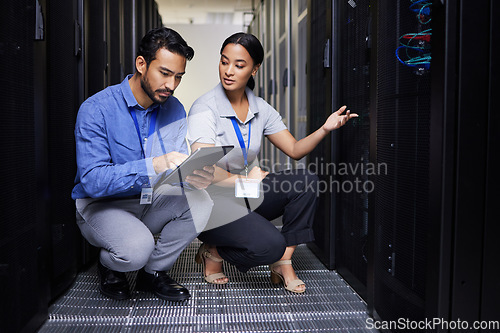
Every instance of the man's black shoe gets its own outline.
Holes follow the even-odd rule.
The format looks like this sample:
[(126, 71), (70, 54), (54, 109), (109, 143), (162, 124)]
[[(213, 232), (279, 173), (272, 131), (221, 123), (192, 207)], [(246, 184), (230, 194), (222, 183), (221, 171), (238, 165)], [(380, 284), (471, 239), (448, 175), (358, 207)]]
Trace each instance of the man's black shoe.
[(159, 271), (152, 274), (147, 273), (144, 269), (139, 270), (137, 277), (136, 289), (143, 291), (152, 291), (158, 298), (169, 301), (183, 301), (189, 299), (191, 295), (186, 288), (179, 284), (163, 271)]
[(125, 273), (121, 272), (114, 271), (102, 265), (99, 260), (97, 267), (98, 274), (100, 281), (99, 289), (102, 294), (113, 299), (120, 300), (124, 300), (130, 298), (130, 291), (129, 284), (126, 278)]

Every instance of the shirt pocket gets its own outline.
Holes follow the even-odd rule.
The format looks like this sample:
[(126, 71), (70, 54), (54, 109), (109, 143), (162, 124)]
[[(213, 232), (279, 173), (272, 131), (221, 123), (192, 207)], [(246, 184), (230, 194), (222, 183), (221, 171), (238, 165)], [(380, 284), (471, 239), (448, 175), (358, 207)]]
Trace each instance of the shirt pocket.
[(176, 133), (175, 129), (168, 126), (164, 126), (155, 132), (155, 133), (151, 139), (153, 140), (152, 156), (160, 156), (166, 154), (175, 150), (176, 148), (176, 144), (178, 137), (178, 129)]

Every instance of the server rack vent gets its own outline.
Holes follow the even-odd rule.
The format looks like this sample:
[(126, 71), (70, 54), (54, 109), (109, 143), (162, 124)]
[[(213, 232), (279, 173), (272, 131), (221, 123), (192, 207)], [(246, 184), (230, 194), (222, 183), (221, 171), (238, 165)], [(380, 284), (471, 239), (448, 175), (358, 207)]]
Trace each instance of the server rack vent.
[[(410, 33), (419, 33), (429, 28), (415, 11), (413, 1), (379, 1), (378, 7), (377, 82), (377, 111), (376, 145), (377, 163), (387, 164), (387, 174), (377, 177), (376, 186), (374, 227), (375, 237), (375, 307), (382, 317), (387, 320), (409, 316), (415, 319), (422, 319), (424, 315), (427, 236), (429, 216), (429, 169), (430, 105), (430, 66), (409, 66), (399, 61), (395, 53), (400, 46), (401, 36)], [(419, 1), (420, 5), (426, 1)]]
[(340, 54), (338, 86), (339, 94), (339, 105), (347, 105), (351, 112), (357, 113), (359, 117), (350, 121), (346, 126), (339, 130), (338, 157), (337, 163), (336, 178), (342, 185), (339, 190), (337, 215), (339, 220), (336, 238), (338, 242), (337, 247), (338, 269), (341, 274), (347, 271), (346, 276), (352, 275), (357, 281), (349, 281), (354, 285), (361, 285), (358, 291), (364, 296), (367, 281), (368, 233), (368, 194), (374, 190), (371, 175), (378, 172), (370, 163), (369, 153), (370, 121), (369, 117), (370, 97), (370, 30), (371, 26), (370, 11), (370, 0), (356, 1), (356, 7), (344, 1), (339, 7), (338, 20), (340, 38), (339, 43), (339, 50)]

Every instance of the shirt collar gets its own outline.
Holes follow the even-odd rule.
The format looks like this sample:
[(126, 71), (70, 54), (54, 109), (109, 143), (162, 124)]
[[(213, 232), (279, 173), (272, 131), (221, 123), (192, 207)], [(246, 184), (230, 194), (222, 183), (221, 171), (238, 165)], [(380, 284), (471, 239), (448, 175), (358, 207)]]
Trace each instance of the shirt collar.
[[(121, 90), (124, 98), (129, 108), (131, 107), (136, 108), (141, 110), (145, 110), (137, 101), (135, 97), (132, 92), (129, 82), (130, 78), (134, 75), (130, 74), (126, 76), (126, 78), (122, 81), (121, 86)], [(148, 110), (154, 110), (160, 104), (153, 103), (149, 108)]]
[(128, 107), (134, 107), (139, 106), (138, 102), (134, 96), (130, 87), (129, 80), (133, 75), (134, 74), (130, 74), (126, 76), (126, 78), (122, 81), (121, 86), (121, 90)]
[[(219, 83), (215, 90), (215, 98), (220, 117), (235, 117), (239, 122), (239, 120), (236, 116), (236, 114), (231, 105), (229, 100), (226, 95), (223, 87), (221, 83)], [(246, 87), (245, 91), (249, 102), (249, 112), (245, 124), (255, 117), (255, 116), (259, 111), (257, 107), (257, 103), (256, 98), (253, 92), (250, 88)]]

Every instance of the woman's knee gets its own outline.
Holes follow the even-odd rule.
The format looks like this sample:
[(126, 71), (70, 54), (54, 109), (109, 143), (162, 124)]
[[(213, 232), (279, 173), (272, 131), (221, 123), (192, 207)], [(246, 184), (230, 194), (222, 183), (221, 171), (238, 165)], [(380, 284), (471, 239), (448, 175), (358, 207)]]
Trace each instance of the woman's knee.
[(270, 264), (275, 262), (279, 260), (283, 255), (285, 251), (286, 247), (286, 242), (284, 237), (279, 233), (279, 235), (262, 235), (258, 241), (254, 242), (249, 250), (253, 258), (258, 264), (263, 265)]

